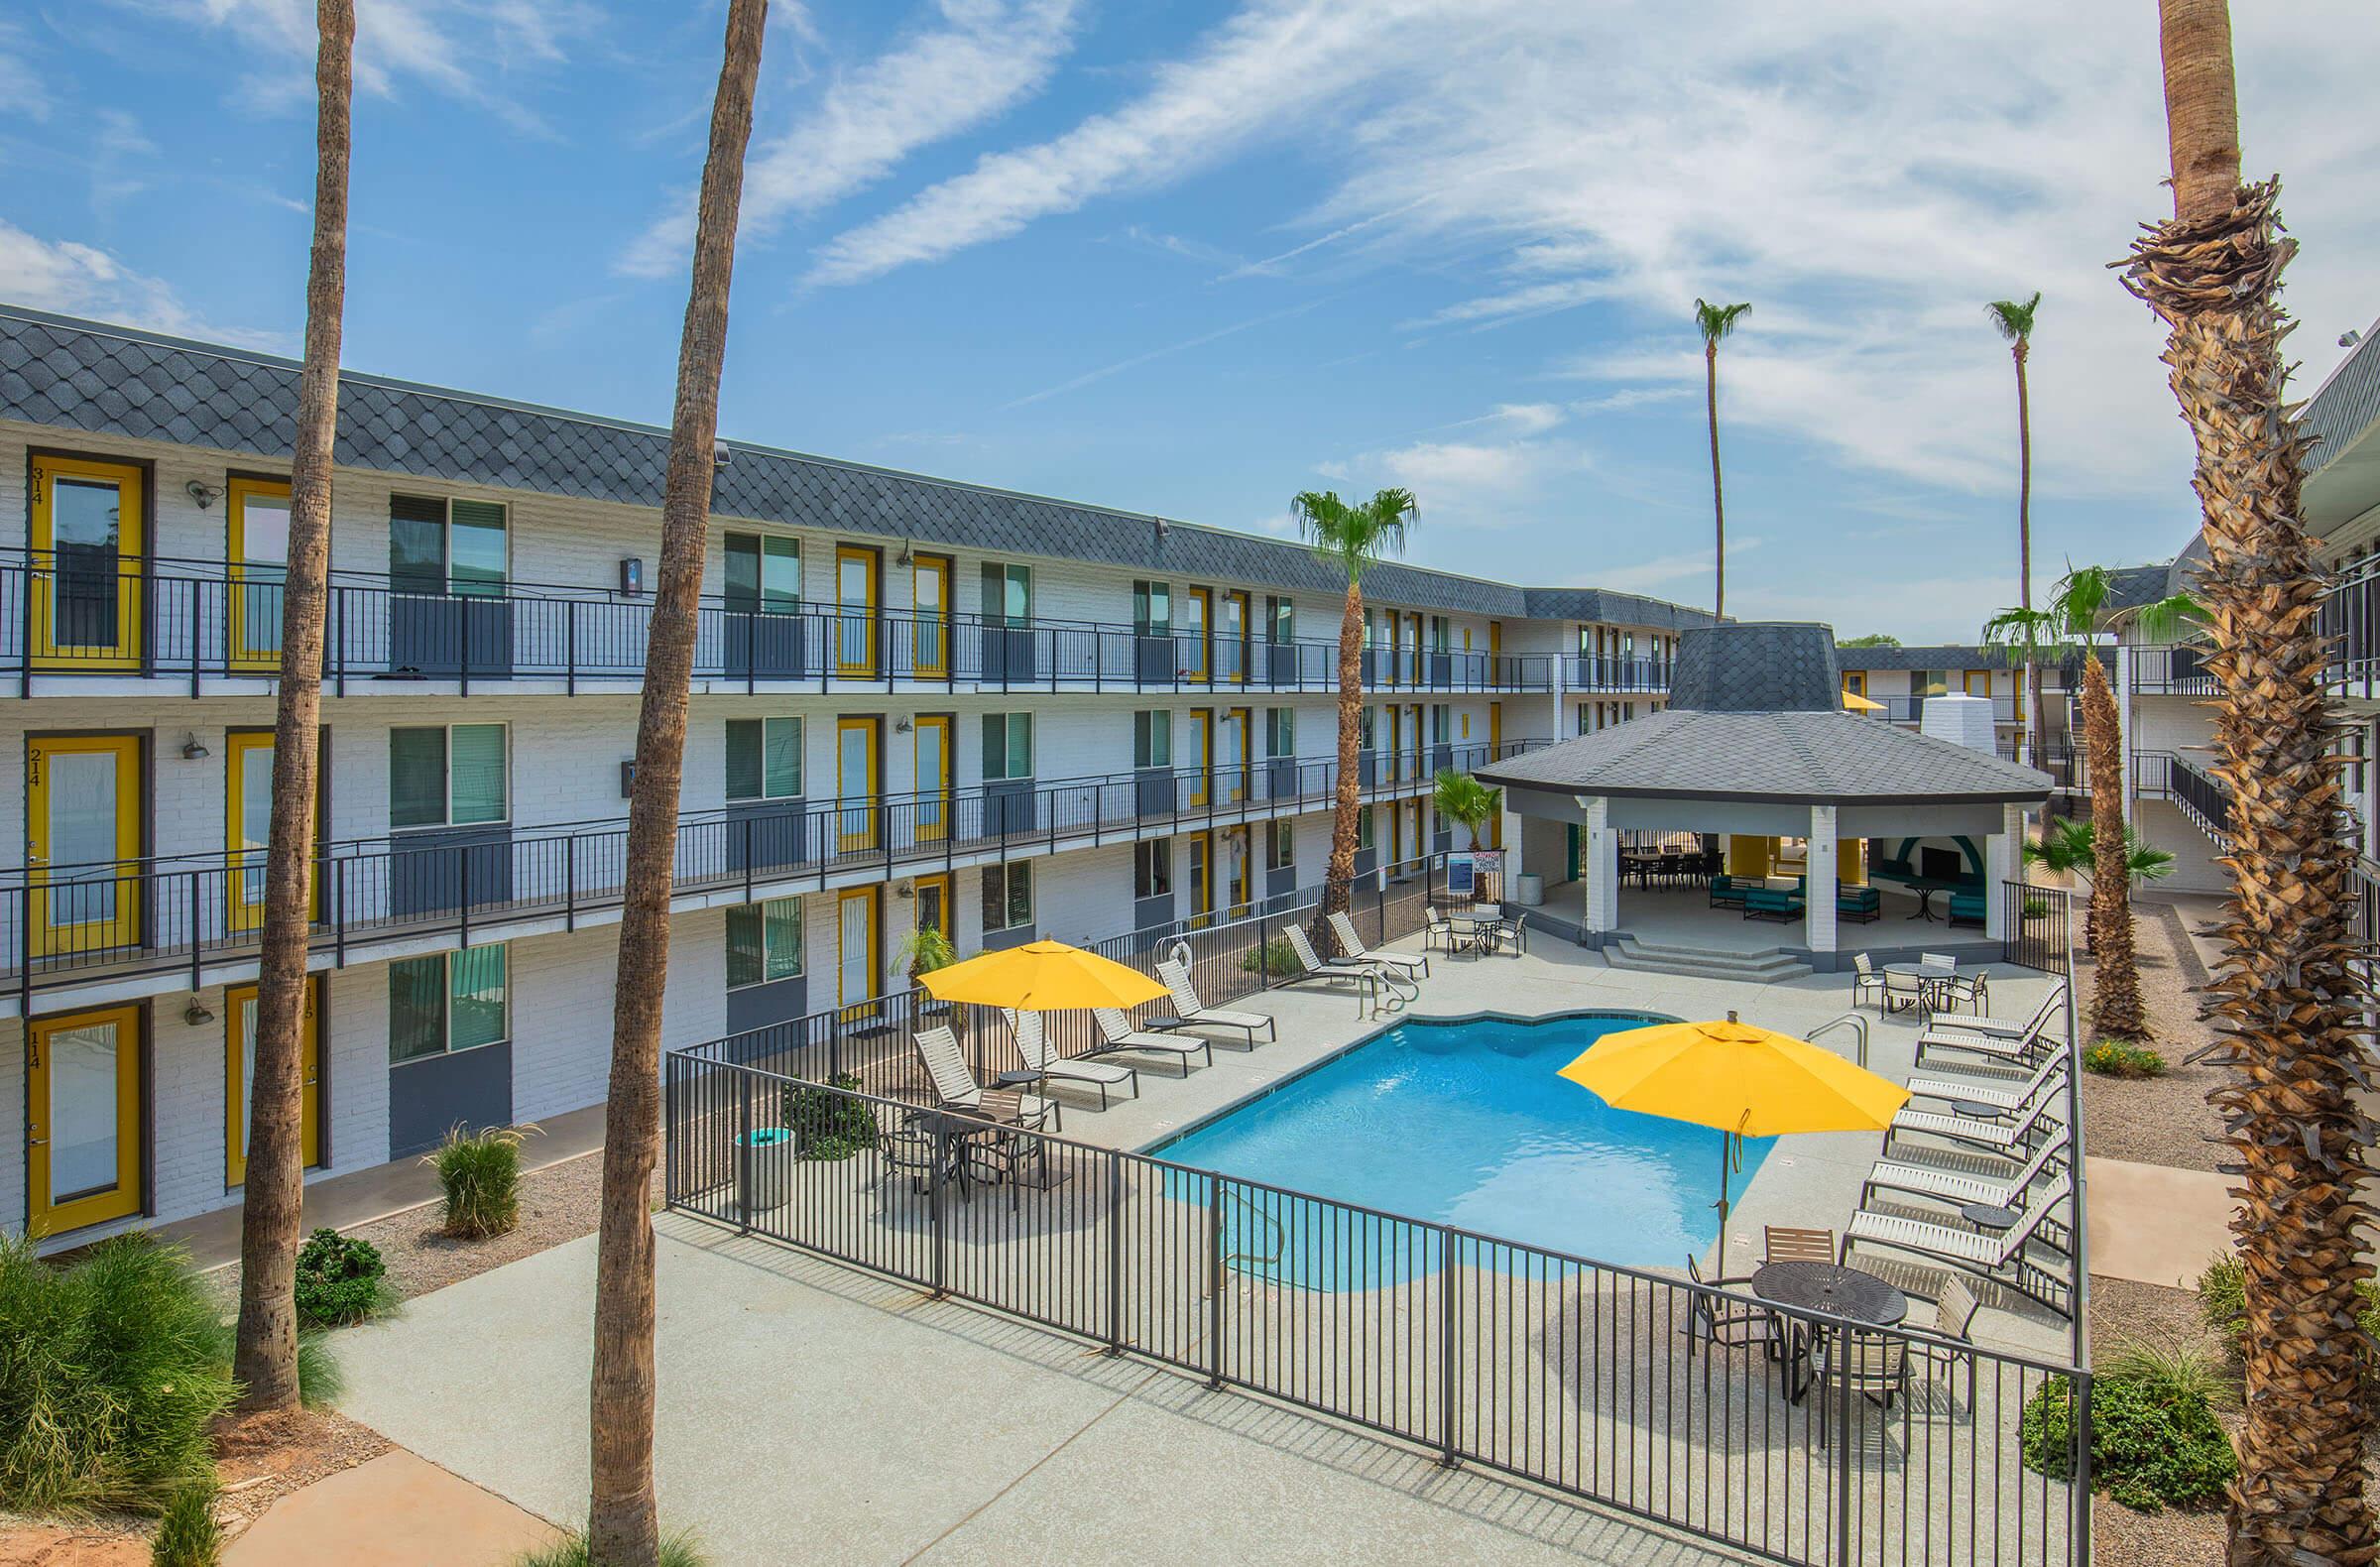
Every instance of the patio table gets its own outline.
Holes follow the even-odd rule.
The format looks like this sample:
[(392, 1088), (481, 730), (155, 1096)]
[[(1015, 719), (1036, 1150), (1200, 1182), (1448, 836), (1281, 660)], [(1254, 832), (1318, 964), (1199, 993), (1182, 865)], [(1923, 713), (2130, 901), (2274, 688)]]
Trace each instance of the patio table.
[(1467, 946), (1476, 953), (1488, 950), (1494, 933), (1502, 924), (1503, 916), (1500, 910), (1492, 914), (1484, 913), (1475, 908), (1449, 910), (1449, 921), (1464, 933)]
[(1938, 965), (1904, 961), (1884, 964), (1883, 971), (1887, 976), (1915, 980), (1919, 987), (1921, 1008), (1928, 1013), (1948, 1010), (1940, 1005), (1943, 990), (1956, 973), (1955, 968), (1946, 969)]
[[(1845, 1265), (1811, 1262), (1782, 1262), (1764, 1265), (1750, 1275), (1750, 1288), (1760, 1299), (1831, 1315), (1857, 1326), (1891, 1327), (1905, 1320), (1909, 1298), (1888, 1280)], [(1815, 1345), (1804, 1341), (1826, 1331), (1822, 1325), (1794, 1322), (1788, 1337), (1791, 1342), (1784, 1371), (1790, 1399), (1797, 1402), (1805, 1395), (1809, 1382), (1801, 1373)]]

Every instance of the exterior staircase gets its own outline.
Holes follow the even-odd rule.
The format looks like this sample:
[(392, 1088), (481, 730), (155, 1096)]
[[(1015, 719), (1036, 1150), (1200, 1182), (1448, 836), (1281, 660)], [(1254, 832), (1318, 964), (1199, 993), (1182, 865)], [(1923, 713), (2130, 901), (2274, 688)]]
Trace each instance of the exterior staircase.
[(1770, 983), (1807, 977), (1814, 972), (1811, 966), (1788, 954), (1782, 946), (1755, 951), (1722, 950), (1643, 942), (1621, 932), (1601, 950), (1608, 967), (1620, 969), (1756, 983)]

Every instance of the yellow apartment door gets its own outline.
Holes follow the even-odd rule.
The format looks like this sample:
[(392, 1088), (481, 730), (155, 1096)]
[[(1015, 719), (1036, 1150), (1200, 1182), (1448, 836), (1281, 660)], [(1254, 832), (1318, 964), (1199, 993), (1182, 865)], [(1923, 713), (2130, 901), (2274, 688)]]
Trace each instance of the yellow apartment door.
[(951, 565), (949, 556), (921, 554), (913, 556), (912, 574), (911, 672), (921, 678), (946, 678), (949, 672)]
[(881, 718), (840, 717), (837, 726), (838, 772), (838, 794), (842, 803), (838, 813), (838, 850), (844, 854), (878, 848), (878, 796), (879, 792)]
[(39, 736), (28, 741), (27, 860), (34, 901), (31, 935), (37, 956), (93, 953), (137, 944), (141, 928), (141, 887), (137, 868), (142, 842), (143, 751), (138, 736)]
[(881, 887), (845, 888), (838, 896), (838, 937), (837, 1000), (844, 1021), (849, 1022), (868, 1013), (882, 991), (880, 901)]
[(31, 563), (34, 568), (30, 636), (35, 668), (137, 669), (142, 661), (145, 608), (146, 530), (144, 473), (134, 465), (45, 455), (32, 460)]
[(136, 1005), (35, 1020), (30, 1024), (28, 1103), (29, 1231), (38, 1237), (136, 1214), (141, 1206), (142, 1071), (141, 1011)]
[[(266, 897), (266, 862), (269, 843), (275, 744), (273, 731), (231, 731), (226, 734), (228, 871), (226, 879), (227, 922), (234, 932), (262, 928)], [(319, 742), (315, 816), (312, 840), (318, 851), (323, 836), (328, 756), (326, 734)], [(319, 919), (322, 892), (319, 865), (309, 891), (309, 917)]]
[[(237, 1186), (244, 1182), (258, 1019), (258, 986), (249, 983), (226, 990), (226, 1186)], [(320, 1163), (318, 1121), (320, 978), (316, 975), (306, 981), (300, 1036), (301, 1064), (301, 1142), (303, 1166), (311, 1168)]]
[(916, 794), (914, 837), (919, 842), (940, 841), (948, 835), (951, 801), (952, 716), (947, 714), (917, 716), (914, 722), (914, 787)]
[(1251, 610), (1250, 593), (1234, 589), (1226, 593), (1222, 605), (1222, 620), (1218, 635), (1220, 673), (1228, 680), (1236, 683), (1245, 682), (1247, 676), (1248, 639)]
[(1183, 678), (1203, 682), (1211, 675), (1209, 650), (1212, 589), (1195, 586), (1188, 588), (1181, 604), (1181, 623), (1176, 632), (1178, 648), (1177, 664)]
[(230, 667), (245, 673), (277, 673), (279, 669), (291, 505), (288, 481), (235, 478), (228, 482), (226, 500), (229, 591), (226, 609)]
[(838, 676), (845, 678), (872, 678), (877, 674), (876, 636), (880, 558), (873, 548), (841, 544), (836, 551), (837, 639), (836, 666)]

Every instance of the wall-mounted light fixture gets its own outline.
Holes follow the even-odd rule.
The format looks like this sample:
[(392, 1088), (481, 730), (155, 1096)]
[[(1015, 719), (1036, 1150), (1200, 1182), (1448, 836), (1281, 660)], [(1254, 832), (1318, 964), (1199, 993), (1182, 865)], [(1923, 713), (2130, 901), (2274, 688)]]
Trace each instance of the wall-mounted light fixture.
[(203, 1026), (215, 1021), (215, 1016), (196, 995), (192, 995), (182, 1012), (183, 1021), (190, 1026)]
[(896, 885), (896, 898), (905, 901), (913, 898), (913, 880), (904, 879)]
[(901, 548), (895, 559), (895, 564), (904, 567), (913, 565), (912, 542), (904, 539)]
[(184, 489), (194, 503), (202, 510), (206, 509), (224, 493), (222, 487), (209, 485), (197, 479), (192, 479), (185, 484)]
[(732, 448), (723, 440), (715, 440), (714, 449), (714, 467), (726, 467), (732, 464), (733, 457)]
[(904, 734), (912, 732), (912, 722), (910, 718), (903, 716), (897, 719), (895, 725), (895, 732)]
[(180, 749), (180, 754), (184, 760), (194, 761), (203, 760), (211, 755), (210, 751), (192, 732), (187, 735)]

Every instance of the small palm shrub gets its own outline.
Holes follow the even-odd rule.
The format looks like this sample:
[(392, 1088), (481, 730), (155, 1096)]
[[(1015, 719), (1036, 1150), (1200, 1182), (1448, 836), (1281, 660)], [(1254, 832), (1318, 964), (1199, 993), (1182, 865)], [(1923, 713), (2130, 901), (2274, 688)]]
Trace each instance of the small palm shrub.
[[(588, 1537), (584, 1529), (572, 1529), (549, 1545), (520, 1554), (514, 1558), (511, 1567), (589, 1567), (591, 1558)], [(681, 1530), (662, 1536), (658, 1559), (659, 1567), (708, 1567), (709, 1560), (690, 1531)]]
[(236, 1397), (223, 1326), (182, 1253), (137, 1233), (104, 1240), (70, 1266), (57, 1268), (37, 1258), (28, 1240), (0, 1238), (0, 1508), (36, 1513), (111, 1508), (157, 1513), (182, 1488), (213, 1475), (207, 1427)]
[(483, 1239), (507, 1233), (517, 1225), (521, 1176), (519, 1150), (526, 1137), (536, 1129), (494, 1128), (468, 1133), (457, 1125), (424, 1160), (436, 1169), (444, 1196), (444, 1233), (463, 1239)]
[(342, 1235), (334, 1229), (319, 1228), (305, 1241), (298, 1257), (296, 1275), (296, 1305), (301, 1327), (334, 1327), (358, 1323), (392, 1308), (395, 1293), (385, 1278), (385, 1265), (379, 1251), (367, 1241)]
[(160, 1516), (158, 1529), (152, 1544), (151, 1567), (218, 1567), (223, 1540), (212, 1507), (219, 1487), (212, 1475), (183, 1486), (173, 1494)]
[[(783, 1125), (793, 1133), (800, 1159), (831, 1162), (849, 1157), (876, 1145), (878, 1129), (871, 1103), (811, 1085), (794, 1085), (782, 1090)], [(858, 1091), (862, 1082), (855, 1074), (836, 1074), (830, 1081), (833, 1088)]]
[(2163, 1075), (2169, 1066), (2162, 1054), (2152, 1048), (2131, 1041), (2109, 1038), (2092, 1043), (2083, 1051), (2082, 1061), (2086, 1070), (2103, 1075), (2127, 1079), (2151, 1078)]
[[(2094, 1485), (2125, 1506), (2144, 1511), (2211, 1505), (2220, 1499), (2237, 1469), (2236, 1454), (2212, 1411), (2228, 1394), (2228, 1385), (2212, 1359), (2197, 1347), (2134, 1344), (2106, 1358), (2091, 1385), (2091, 1470)], [(2071, 1380), (2055, 1377), (2028, 1398), (2020, 1417), (2020, 1445), (2025, 1465), (2056, 1480), (2069, 1477), (2074, 1436), (2074, 1393)]]

